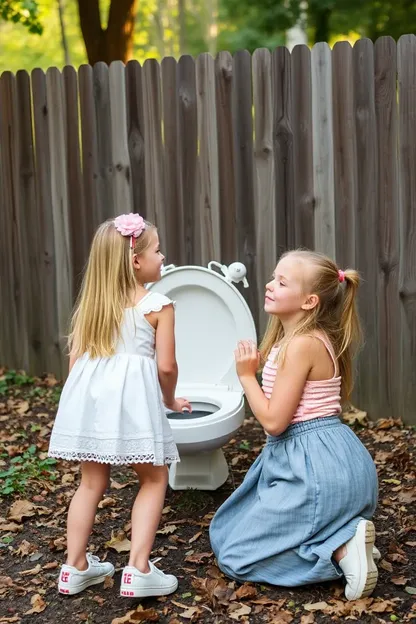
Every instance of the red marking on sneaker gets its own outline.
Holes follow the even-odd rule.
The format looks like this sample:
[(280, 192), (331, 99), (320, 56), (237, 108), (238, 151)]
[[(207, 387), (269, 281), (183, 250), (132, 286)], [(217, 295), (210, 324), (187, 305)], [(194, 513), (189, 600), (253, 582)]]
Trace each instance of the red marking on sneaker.
[(123, 583), (126, 584), (132, 584), (132, 574), (130, 573), (125, 573), (123, 576)]
[(121, 593), (121, 595), (130, 597), (133, 596), (134, 596), (134, 592), (126, 590), (122, 590)]
[(61, 581), (65, 583), (68, 583), (69, 581), (70, 572), (64, 571), (62, 571), (61, 574)]
[(64, 589), (60, 588), (59, 592), (65, 594), (69, 594), (69, 590), (68, 589)]

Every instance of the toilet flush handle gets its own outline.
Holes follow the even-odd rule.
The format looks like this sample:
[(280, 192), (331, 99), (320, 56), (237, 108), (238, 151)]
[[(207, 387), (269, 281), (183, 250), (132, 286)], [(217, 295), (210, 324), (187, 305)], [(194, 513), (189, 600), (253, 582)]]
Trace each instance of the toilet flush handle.
[(244, 288), (248, 288), (249, 284), (246, 278), (247, 271), (245, 265), (240, 262), (235, 262), (230, 264), (228, 268), (228, 276), (226, 276), (227, 281), (232, 282), (238, 283), (242, 281)]
[(249, 286), (248, 282), (246, 278), (247, 271), (245, 265), (239, 262), (235, 262), (229, 265), (228, 267), (219, 263), (215, 261), (208, 262), (208, 267), (211, 271), (213, 265), (219, 268), (223, 274), (227, 282), (231, 283), (233, 282), (237, 283), (242, 282), (245, 289)]

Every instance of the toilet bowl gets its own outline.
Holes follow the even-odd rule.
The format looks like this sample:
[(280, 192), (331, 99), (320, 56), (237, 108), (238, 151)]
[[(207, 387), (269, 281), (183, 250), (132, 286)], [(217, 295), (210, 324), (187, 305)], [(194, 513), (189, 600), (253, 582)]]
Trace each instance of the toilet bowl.
[(176, 395), (185, 397), (191, 402), (193, 413), (175, 413), (168, 410), (167, 414), (181, 459), (179, 463), (172, 465), (169, 472), (169, 483), (173, 490), (189, 489), (215, 490), (228, 479), (228, 466), (221, 447), (231, 440), (244, 420), (244, 401), (243, 392), (235, 368), (234, 351), (239, 339), (251, 339), (256, 342), (256, 331), (251, 313), (243, 297), (232, 282), (223, 265), (223, 275), (210, 268), (194, 266), (176, 267), (171, 265), (163, 270), (160, 282), (148, 285), (149, 289), (165, 295), (176, 302), (175, 327), (176, 351), (179, 373)]

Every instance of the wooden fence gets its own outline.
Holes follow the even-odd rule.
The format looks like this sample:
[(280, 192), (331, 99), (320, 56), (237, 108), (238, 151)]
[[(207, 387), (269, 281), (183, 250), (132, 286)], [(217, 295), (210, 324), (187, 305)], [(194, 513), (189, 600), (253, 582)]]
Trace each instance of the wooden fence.
[(264, 329), (263, 288), (281, 251), (301, 245), (318, 249), (336, 258), (342, 268), (357, 267), (365, 278), (359, 302), (366, 333), (366, 346), (361, 355), (355, 401), (373, 417), (393, 417), (416, 423), (416, 36), (407, 34), (396, 43), (390, 38), (358, 41), (353, 48), (346, 42), (337, 43), (331, 52), (327, 44), (295, 47), (291, 55), (285, 47), (270, 51), (220, 53), (215, 60), (206, 53), (198, 57), (165, 58), (160, 65), (154, 60), (114, 64), (63, 68), (3, 74), (0, 79), (0, 290), (1, 296), (0, 363), (34, 372), (51, 371), (62, 377), (66, 372), (66, 361), (62, 354), (71, 308), (94, 228), (104, 219), (122, 212), (137, 211), (158, 224), (168, 263), (205, 265), (212, 259), (226, 263), (238, 260), (247, 264), (250, 287), (245, 293), (258, 326)]

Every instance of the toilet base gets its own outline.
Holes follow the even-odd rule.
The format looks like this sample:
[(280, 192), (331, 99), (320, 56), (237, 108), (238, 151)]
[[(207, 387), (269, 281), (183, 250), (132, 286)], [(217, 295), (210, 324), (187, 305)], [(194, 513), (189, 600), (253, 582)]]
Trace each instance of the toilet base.
[(174, 490), (184, 490), (188, 489), (207, 490), (215, 490), (221, 486), (228, 478), (228, 466), (223, 452), (220, 448), (210, 452), (200, 453), (196, 455), (182, 455), (180, 463), (172, 464), (169, 471), (169, 485)]

